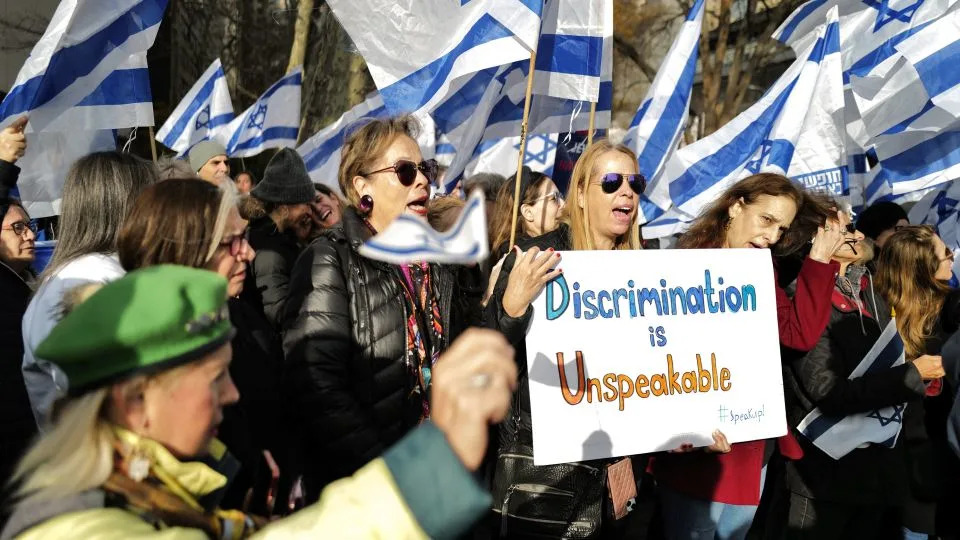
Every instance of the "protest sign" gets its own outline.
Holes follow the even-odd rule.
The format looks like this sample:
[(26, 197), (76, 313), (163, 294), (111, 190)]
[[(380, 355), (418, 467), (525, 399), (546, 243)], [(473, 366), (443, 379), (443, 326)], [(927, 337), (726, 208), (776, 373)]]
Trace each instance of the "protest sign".
[(702, 446), (712, 444), (711, 432), (720, 429), (731, 443), (785, 435), (786, 430), (773, 269), (769, 250), (723, 249), (715, 250), (623, 251), (562, 252), (562, 276), (551, 282), (533, 303), (534, 315), (526, 340), (532, 416), (535, 465), (543, 465), (675, 449), (686, 443)]

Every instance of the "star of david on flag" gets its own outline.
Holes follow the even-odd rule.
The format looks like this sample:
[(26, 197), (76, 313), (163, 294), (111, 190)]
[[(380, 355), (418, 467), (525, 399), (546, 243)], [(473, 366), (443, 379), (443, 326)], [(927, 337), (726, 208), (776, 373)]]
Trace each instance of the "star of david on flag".
[(873, 32), (877, 32), (887, 24), (894, 21), (898, 21), (902, 23), (909, 23), (914, 15), (924, 2), (924, 0), (916, 0), (912, 3), (899, 9), (894, 8), (890, 5), (893, 0), (863, 0), (864, 4), (876, 9), (878, 12)]
[(747, 162), (745, 168), (752, 173), (755, 174), (759, 173), (764, 166), (769, 160), (772, 148), (772, 142), (769, 140), (764, 140), (761, 144), (759, 155), (756, 159)]
[(258, 106), (257, 110), (251, 114), (249, 122), (247, 127), (255, 129), (263, 129), (267, 111), (267, 104), (260, 102)]
[[(892, 448), (896, 444), (902, 425), (903, 414), (907, 404), (903, 403), (881, 408), (868, 413), (853, 414), (841, 417), (831, 416), (822, 413), (819, 407), (810, 412), (797, 427), (798, 431), (829, 456), (837, 460), (865, 444), (875, 444)], [(896, 328), (896, 319), (892, 318), (878, 339), (847, 379), (855, 379), (884, 369), (888, 369), (905, 364), (904, 344)]]
[[(525, 148), (524, 165), (539, 166), (545, 168), (552, 165), (553, 158), (557, 147), (555, 140), (549, 135), (542, 134), (529, 137)], [(520, 148), (519, 140), (513, 147), (519, 152)]]
[(209, 126), (210, 116), (210, 107), (211, 106), (207, 105), (199, 112), (196, 118), (195, 129), (198, 130), (210, 127)]

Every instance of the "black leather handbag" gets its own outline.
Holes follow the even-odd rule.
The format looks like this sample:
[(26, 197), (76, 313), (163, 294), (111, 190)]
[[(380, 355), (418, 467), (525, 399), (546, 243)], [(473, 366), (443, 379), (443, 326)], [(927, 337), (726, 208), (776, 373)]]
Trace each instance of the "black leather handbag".
[(514, 435), (511, 442), (503, 445), (498, 452), (492, 487), (493, 512), (500, 517), (500, 537), (515, 539), (567, 538), (572, 539), (589, 539), (599, 535), (602, 523), (605, 491), (605, 469), (588, 463), (566, 463), (536, 467), (533, 462), (532, 441), (520, 441), (519, 402), (514, 403)]

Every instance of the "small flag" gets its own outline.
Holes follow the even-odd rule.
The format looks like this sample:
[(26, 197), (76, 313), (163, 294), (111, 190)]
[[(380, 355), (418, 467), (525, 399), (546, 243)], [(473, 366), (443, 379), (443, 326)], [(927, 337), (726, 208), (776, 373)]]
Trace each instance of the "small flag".
[[(899, 436), (907, 403), (903, 403), (865, 413), (855, 414), (842, 417), (825, 416), (817, 407), (807, 415), (796, 428), (816, 446), (836, 461), (862, 445), (869, 443), (878, 444), (890, 448), (894, 447)], [(904, 344), (897, 330), (895, 318), (892, 318), (876, 342), (848, 378), (853, 379), (870, 373), (904, 364), (905, 360)]]
[(447, 233), (440, 233), (433, 229), (424, 219), (404, 214), (395, 219), (386, 229), (370, 239), (360, 247), (359, 253), (366, 257), (394, 264), (402, 264), (419, 261), (449, 264), (465, 264), (480, 263), (488, 254), (484, 194), (477, 190), (470, 195), (462, 212), (454, 226)]
[(195, 144), (210, 137), (217, 128), (228, 123), (234, 119), (234, 112), (225, 75), (219, 57), (204, 72), (156, 133), (156, 140), (181, 155), (185, 153)]
[(296, 69), (275, 83), (254, 103), (242, 114), (216, 132), (215, 137), (223, 143), (230, 157), (250, 157), (270, 148), (292, 147), (296, 145), (300, 123), (300, 105), (302, 69), (299, 65)]

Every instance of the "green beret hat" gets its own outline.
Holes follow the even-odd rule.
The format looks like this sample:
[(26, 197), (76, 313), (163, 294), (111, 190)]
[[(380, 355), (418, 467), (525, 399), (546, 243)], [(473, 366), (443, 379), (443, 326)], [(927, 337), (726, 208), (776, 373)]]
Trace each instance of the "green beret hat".
[(71, 394), (76, 395), (135, 374), (157, 372), (198, 359), (228, 342), (234, 335), (226, 302), (228, 285), (225, 279), (212, 271), (172, 265), (161, 265), (138, 270), (104, 286), (64, 317), (36, 350), (36, 356), (59, 365), (67, 376)]

